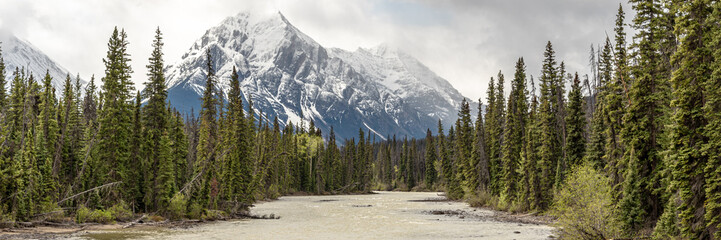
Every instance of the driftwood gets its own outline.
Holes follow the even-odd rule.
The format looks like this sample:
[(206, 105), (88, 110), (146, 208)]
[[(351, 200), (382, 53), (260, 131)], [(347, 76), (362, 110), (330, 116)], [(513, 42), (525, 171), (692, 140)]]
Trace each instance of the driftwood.
[(68, 200), (75, 198), (79, 196), (98, 189), (107, 188), (117, 185), (122, 183), (122, 181), (116, 181), (118, 182), (113, 182), (109, 183), (96, 187), (92, 188), (63, 199), (57, 202), (58, 205)]
[(268, 215), (255, 215), (251, 214), (248, 212), (240, 212), (232, 214), (235, 218), (257, 219), (280, 219), (280, 216), (278, 216), (272, 213)]
[(137, 224), (143, 219), (147, 217), (146, 213), (145, 215), (144, 213), (141, 217), (123, 226), (123, 229), (131, 227), (136, 224)]
[(50, 214), (57, 213), (61, 213), (65, 211), (63, 210), (56, 210), (58, 211), (53, 211), (37, 214), (32, 216), (32, 218), (34, 218), (47, 215)]
[(357, 182), (355, 182), (340, 188), (332, 191), (334, 194), (340, 192), (342, 192), (349, 188), (353, 187), (357, 185), (359, 185), (359, 183)]

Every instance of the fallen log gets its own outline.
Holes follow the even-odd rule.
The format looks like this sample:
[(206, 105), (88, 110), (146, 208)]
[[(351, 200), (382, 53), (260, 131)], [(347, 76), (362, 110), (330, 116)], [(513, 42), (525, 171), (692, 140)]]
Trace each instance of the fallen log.
[(123, 226), (123, 229), (131, 227), (136, 224), (137, 224), (142, 220), (148, 216), (145, 214), (144, 213), (141, 217)]

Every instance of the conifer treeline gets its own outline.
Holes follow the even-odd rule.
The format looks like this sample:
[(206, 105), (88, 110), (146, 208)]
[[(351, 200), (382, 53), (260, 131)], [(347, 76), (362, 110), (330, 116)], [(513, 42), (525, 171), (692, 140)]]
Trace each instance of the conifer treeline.
[[(518, 59), (508, 98), (504, 98), (504, 75), (499, 72), (497, 77), (491, 79), (488, 89), (484, 114), (472, 122), (468, 102), (462, 103), (456, 124), (448, 129), (447, 137), (440, 126), (436, 137), (427, 137), (426, 146), (437, 152), (412, 161), (426, 161), (425, 166), (433, 166), (433, 161), (440, 161), (437, 165), (439, 184), (424, 183), (427, 188), (444, 188), (449, 198), (477, 198), (481, 196), (496, 198), (500, 208), (515, 211), (548, 211), (569, 174), (581, 166), (591, 166), (610, 180), (613, 221), (627, 237), (643, 237), (651, 232), (657, 238), (680, 237), (686, 239), (721, 239), (721, 100), (721, 20), (721, 2), (705, 0), (681, 1), (631, 0), (632, 7), (638, 13), (630, 25), (636, 32), (629, 46), (625, 32), (625, 13), (619, 5), (613, 41), (607, 37), (604, 45), (596, 50), (591, 46), (591, 75), (566, 74), (564, 62), (557, 62), (551, 42), (546, 45), (538, 92), (533, 78), (526, 78), (524, 58)], [(568, 83), (571, 89), (566, 93), (564, 88)]]
[[(153, 49), (148, 66), (148, 79), (142, 92), (135, 92), (130, 76), (132, 72), (126, 32), (116, 28), (109, 39), (107, 55), (103, 60), (106, 70), (98, 89), (93, 76), (86, 86), (81, 86), (79, 77), (73, 79), (68, 75), (58, 97), (48, 71), (40, 82), (23, 69), (14, 69), (9, 95), (0, 90), (0, 218), (2, 223), (47, 219), (50, 213), (61, 221), (64, 215), (75, 215), (78, 222), (88, 221), (127, 220), (123, 212), (154, 213), (173, 218), (199, 218), (240, 213), (258, 198), (273, 198), (298, 191), (314, 193), (366, 192), (370, 189), (373, 140), (361, 131), (358, 140), (351, 139), (342, 147), (338, 147), (332, 128), (326, 142), (311, 120), (309, 126), (288, 124), (282, 130), (277, 118), (270, 121), (266, 115), (253, 109), (252, 102), (244, 103), (238, 73), (234, 70), (230, 80), (230, 91), (224, 94), (218, 87), (211, 54), (207, 53), (206, 86), (199, 118), (191, 114), (184, 117), (167, 103), (167, 93), (163, 71), (162, 34), (158, 28), (152, 45)], [(4, 62), (0, 51), (0, 79), (4, 79)], [(106, 218), (98, 217), (107, 213), (111, 214)]]

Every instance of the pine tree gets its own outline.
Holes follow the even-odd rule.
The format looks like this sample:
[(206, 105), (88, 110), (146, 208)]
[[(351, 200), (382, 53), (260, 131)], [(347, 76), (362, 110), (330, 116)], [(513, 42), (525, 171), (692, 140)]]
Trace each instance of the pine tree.
[(175, 160), (175, 175), (175, 185), (179, 188), (185, 185), (188, 180), (190, 171), (188, 167), (189, 157), (189, 144), (188, 137), (184, 131), (185, 127), (182, 116), (178, 112), (174, 110), (174, 114), (170, 114), (170, 127), (169, 132), (171, 147), (171, 160)]
[[(135, 104), (133, 105), (132, 126), (129, 144), (130, 146), (131, 155), (128, 160), (127, 170), (128, 172), (123, 181), (125, 184), (129, 185), (129, 190), (126, 198), (128, 202), (133, 208), (138, 207), (145, 207), (145, 211), (149, 210), (146, 205), (152, 204), (151, 206), (155, 207), (156, 205), (148, 201), (144, 201), (144, 194), (146, 191), (155, 192), (150, 189), (145, 189), (146, 186), (144, 173), (149, 173), (157, 174), (155, 166), (148, 166), (143, 164), (142, 156), (147, 155), (141, 152), (143, 143), (144, 143), (142, 135), (144, 129), (142, 124), (141, 95), (139, 91), (135, 94)], [(155, 151), (165, 151), (159, 147)]]
[(503, 184), (501, 195), (501, 201), (509, 204), (515, 202), (520, 188), (519, 184), (520, 178), (517, 171), (520, 165), (520, 161), (521, 155), (525, 146), (525, 139), (528, 110), (525, 65), (523, 58), (519, 58), (516, 64), (514, 78), (512, 82), (512, 88), (508, 100), (508, 111), (506, 115), (506, 122), (504, 134), (504, 142), (502, 146), (503, 153), (502, 164), (502, 176), (500, 179)]
[(196, 174), (202, 174), (201, 188), (197, 196), (195, 195), (195, 200), (202, 206), (213, 207), (215, 202), (211, 202), (211, 187), (216, 187), (217, 181), (215, 170), (215, 165), (217, 137), (217, 99), (215, 95), (216, 91), (215, 73), (212, 64), (210, 50), (208, 49), (206, 53), (207, 59), (207, 73), (205, 88), (202, 100), (200, 119), (199, 138), (197, 148), (197, 160), (194, 167)]
[(583, 155), (585, 153), (586, 139), (584, 133), (586, 126), (583, 97), (581, 91), (580, 81), (577, 73), (576, 72), (571, 86), (571, 90), (568, 97), (569, 101), (566, 119), (567, 131), (566, 160), (571, 170), (574, 166), (581, 166)]
[[(43, 104), (44, 94), (40, 92), (40, 88), (34, 79), (31, 73), (28, 78), (16, 75), (16, 78), (20, 79), (19, 84), (24, 96), (16, 96), (20, 106), (19, 118), (20, 124), (15, 130), (16, 142), (18, 149), (14, 154), (11, 167), (12, 179), (11, 185), (15, 197), (12, 204), (11, 209), (14, 218), (18, 220), (25, 221), (36, 213), (36, 205), (39, 202), (47, 202), (48, 198), (42, 199), (38, 199), (45, 194), (46, 180), (42, 179), (41, 170), (49, 175), (50, 171), (47, 171), (48, 162), (44, 159), (38, 153), (46, 143), (41, 137), (44, 127), (39, 125), (38, 111), (39, 104), (48, 105), (46, 100)], [(43, 106), (40, 111), (45, 108)]]
[(605, 148), (607, 140), (606, 133), (606, 128), (607, 118), (605, 109), (605, 96), (607, 93), (606, 87), (608, 82), (610, 82), (612, 73), (611, 46), (609, 38), (607, 38), (599, 59), (599, 82), (596, 88), (596, 100), (597, 98), (595, 109), (591, 123), (591, 135), (584, 158), (584, 162), (590, 163), (597, 170), (601, 170), (606, 166), (605, 155)]
[(331, 184), (333, 191), (342, 187), (342, 180), (343, 170), (341, 161), (341, 157), (337, 147), (334, 129), (331, 125), (330, 132), (328, 136), (328, 149), (330, 157), (333, 161), (332, 166), (332, 184)]
[(437, 158), (436, 151), (436, 146), (434, 143), (432, 134), (430, 130), (431, 129), (427, 129), (426, 140), (425, 145), (426, 143), (425, 150), (425, 180), (426, 188), (431, 189), (436, 180), (436, 176), (437, 174), (435, 168), (435, 163)]
[(41, 206), (55, 202), (58, 196), (57, 189), (57, 177), (55, 169), (59, 166), (53, 164), (55, 159), (55, 151), (58, 140), (58, 136), (59, 128), (56, 116), (57, 116), (55, 89), (52, 85), (52, 78), (47, 71), (43, 81), (43, 86), (39, 105), (40, 113), (38, 121), (39, 125), (34, 135), (35, 141), (34, 151), (30, 151), (34, 155), (36, 167), (37, 178), (40, 178), (40, 185), (36, 192), (41, 198), (37, 204)]
[(438, 150), (438, 159), (441, 163), (440, 176), (445, 187), (447, 188), (450, 181), (449, 180), (452, 176), (452, 164), (446, 150), (446, 138), (444, 132), (442, 123), (439, 118), (438, 125), (438, 141), (436, 142)]
[(488, 158), (489, 170), (489, 174), (488, 191), (493, 194), (497, 194), (500, 188), (498, 179), (501, 173), (500, 164), (494, 156), (498, 156), (500, 150), (498, 145), (499, 133), (498, 123), (496, 115), (497, 101), (495, 78), (491, 77), (486, 94), (486, 99), (487, 105), (485, 109), (484, 120), (485, 125), (484, 126), (484, 146)]
[[(99, 112), (98, 127), (97, 159), (102, 167), (96, 169), (103, 174), (107, 173), (107, 177), (99, 177), (95, 183), (102, 184), (127, 180), (129, 168), (130, 150), (132, 125), (131, 117), (133, 117), (131, 99), (131, 94), (133, 87), (130, 77), (132, 70), (129, 64), (130, 60), (127, 51), (127, 36), (124, 30), (118, 31), (116, 26), (108, 43), (107, 57), (103, 60), (106, 68), (105, 75), (102, 79), (103, 84), (101, 97), (102, 107)], [(130, 189), (135, 187), (124, 181), (122, 191), (117, 193), (121, 199), (131, 196), (126, 196)], [(116, 201), (120, 198), (114, 198)]]
[(227, 172), (226, 182), (230, 187), (229, 192), (231, 201), (237, 201), (245, 204), (249, 204), (253, 201), (251, 189), (252, 175), (252, 163), (249, 158), (250, 152), (250, 144), (247, 140), (246, 120), (245, 118), (240, 87), (239, 76), (234, 66), (232, 73), (230, 84), (231, 88), (229, 92), (229, 112), (228, 114), (229, 124), (228, 128), (232, 130), (232, 135), (229, 140), (230, 145), (229, 162)]
[[(105, 183), (102, 179), (107, 172), (104, 164), (98, 159), (97, 152), (98, 152), (97, 143), (99, 138), (98, 133), (98, 109), (100, 105), (99, 98), (96, 93), (96, 87), (94, 83), (94, 76), (92, 76), (90, 81), (85, 90), (85, 96), (83, 100), (83, 121), (84, 134), (83, 138), (84, 140), (82, 149), (83, 159), (77, 164), (77, 182), (79, 182), (78, 190), (91, 188)], [(91, 202), (92, 205), (87, 207), (95, 207), (96, 202)], [(69, 190), (74, 192), (73, 186)], [(97, 194), (93, 194), (91, 197), (97, 196)]]
[(412, 138), (408, 149), (406, 160), (406, 166), (407, 182), (409, 190), (411, 190), (415, 187), (417, 182), (415, 168), (415, 163), (417, 163), (413, 160), (417, 159), (417, 143), (415, 138)]
[(477, 185), (475, 188), (480, 191), (487, 192), (489, 189), (490, 176), (489, 163), (489, 159), (486, 151), (485, 128), (482, 113), (482, 102), (479, 98), (478, 111), (478, 115), (476, 119), (475, 125), (472, 154), (470, 165), (474, 171), (469, 173), (469, 177), (476, 178)]
[(561, 61), (559, 68), (558, 74), (553, 84), (553, 94), (556, 101), (555, 109), (556, 127), (557, 137), (561, 150), (561, 157), (557, 160), (554, 183), (554, 188), (559, 189), (564, 181), (567, 174), (566, 172), (568, 168), (566, 147), (567, 143), (567, 127), (565, 119), (566, 118), (565, 87), (564, 89), (566, 76), (565, 67), (565, 63)]
[(458, 118), (456, 132), (457, 137), (456, 140), (457, 163), (458, 170), (455, 177), (458, 179), (465, 194), (471, 194), (475, 192), (478, 186), (478, 182), (476, 170), (476, 166), (471, 166), (471, 155), (473, 148), (473, 128), (471, 124), (470, 109), (469, 103), (464, 99), (463, 99), (460, 110), (458, 114)]
[(85, 93), (83, 100), (82, 107), (82, 115), (83, 113), (82, 125), (87, 129), (91, 122), (95, 122), (97, 120), (98, 102), (97, 93), (96, 95), (97, 88), (95, 84), (95, 79), (93, 74), (90, 81), (84, 89)]
[[(171, 180), (175, 181), (174, 170), (175, 160), (170, 157), (170, 149), (164, 149), (170, 147), (172, 140), (162, 138), (170, 132), (169, 126), (170, 114), (167, 107), (167, 93), (163, 71), (164, 65), (162, 48), (164, 44), (161, 31), (158, 27), (155, 32), (155, 37), (152, 44), (153, 50), (147, 66), (148, 72), (148, 80), (145, 84), (145, 88), (143, 92), (143, 98), (147, 99), (147, 103), (142, 107), (142, 119), (143, 131), (142, 148), (143, 156), (141, 164), (146, 170), (143, 177), (144, 183), (143, 189), (145, 194), (142, 199), (148, 207), (146, 210), (155, 210), (161, 207), (162, 198), (171, 198), (173, 193), (170, 190)], [(164, 179), (155, 179), (161, 177)]]
[[(457, 147), (458, 143), (461, 138), (461, 134), (452, 127), (449, 130), (449, 138), (448, 145), (449, 156), (451, 157), (452, 169), (452, 176), (448, 191), (446, 195), (450, 199), (459, 199), (463, 198), (465, 193), (462, 184), (461, 171), (462, 171), (461, 150)], [(460, 126), (460, 119), (457, 119), (455, 126), (457, 130)]]
[(713, 5), (713, 11), (708, 20), (712, 27), (709, 35), (712, 41), (710, 45), (713, 52), (714, 62), (711, 68), (713, 71), (711, 78), (705, 85), (706, 96), (707, 101), (704, 106), (704, 113), (709, 122), (705, 130), (705, 136), (710, 140), (704, 148), (709, 158), (708, 162), (704, 170), (706, 181), (706, 187), (705, 192), (706, 196), (705, 211), (706, 211), (705, 218), (708, 228), (715, 232), (715, 238), (721, 239), (721, 27), (712, 24), (721, 22), (721, 3), (717, 2)]
[(666, 81), (661, 71), (661, 59), (659, 45), (660, 40), (656, 30), (661, 11), (659, 4), (652, 1), (633, 1), (633, 7), (637, 12), (634, 22), (634, 27), (638, 32), (634, 38), (639, 41), (633, 45), (638, 50), (635, 57), (636, 65), (630, 67), (634, 78), (629, 91), (629, 104), (623, 119), (623, 128), (621, 134), (623, 144), (626, 148), (623, 157), (628, 166), (625, 171), (619, 217), (625, 230), (630, 233), (638, 230), (656, 221), (662, 212), (661, 189), (660, 183), (661, 153), (662, 149), (661, 140), (664, 128), (665, 97), (667, 90), (664, 86)]
[[(78, 102), (78, 96), (76, 87), (72, 86), (69, 74), (65, 80), (59, 112), (60, 135), (59, 142), (57, 145), (54, 165), (58, 166), (55, 170), (60, 171), (55, 173), (56, 177), (59, 175), (61, 183), (68, 183), (76, 178), (74, 169), (76, 168), (81, 155), (80, 146), (81, 135), (80, 110)], [(79, 77), (75, 79), (79, 82)]]
[[(606, 140), (605, 153), (606, 171), (614, 185), (613, 191), (616, 195), (620, 190), (620, 184), (623, 178), (622, 174), (626, 166), (622, 159), (624, 148), (622, 144), (620, 135), (623, 124), (622, 120), (627, 101), (626, 94), (626, 83), (629, 79), (626, 55), (626, 45), (624, 27), (624, 21), (625, 15), (620, 4), (616, 17), (615, 36), (614, 65), (614, 76), (607, 83), (604, 104), (604, 116), (606, 120), (605, 124), (606, 128), (605, 133)], [(614, 197), (615, 201), (619, 199)]]
[(541, 79), (540, 100), (540, 104), (538, 112), (538, 119), (540, 127), (540, 133), (539, 137), (540, 145), (538, 149), (539, 158), (537, 162), (537, 171), (540, 175), (539, 180), (539, 194), (536, 207), (539, 209), (545, 209), (550, 205), (552, 187), (555, 185), (555, 171), (558, 164), (558, 159), (562, 158), (561, 151), (560, 133), (557, 130), (557, 99), (555, 95), (556, 87), (556, 80), (558, 77), (558, 71), (556, 66), (555, 53), (550, 42), (548, 42), (544, 54), (544, 58)]
[[(708, 199), (705, 190), (706, 178), (703, 171), (710, 163), (708, 153), (700, 147), (709, 140), (704, 133), (704, 129), (708, 121), (701, 110), (704, 106), (704, 100), (707, 96), (704, 90), (704, 85), (710, 82), (712, 56), (707, 44), (708, 25), (705, 24), (710, 13), (710, 8), (707, 1), (701, 0), (682, 2), (674, 2), (675, 6), (681, 13), (677, 19), (675, 30), (675, 34), (680, 37), (680, 44), (677, 51), (673, 56), (672, 62), (678, 66), (671, 78), (675, 98), (670, 105), (675, 108), (671, 130), (671, 141), (669, 159), (671, 174), (671, 184), (669, 189), (673, 194), (665, 210), (664, 215), (672, 215), (680, 231), (681, 238), (696, 239), (710, 239), (712, 234), (707, 222), (698, 214), (706, 211), (704, 204)], [(656, 227), (656, 233), (669, 230)]]
[(0, 90), (0, 109), (5, 110), (7, 106), (7, 95), (6, 88), (5, 88), (7, 84), (6, 79), (6, 67), (3, 56), (2, 55), (2, 42), (0, 42), (0, 87), (2, 87)]
[(532, 94), (529, 114), (527, 120), (528, 121), (526, 134), (524, 140), (526, 144), (522, 154), (520, 170), (521, 174), (521, 184), (524, 184), (520, 190), (520, 194), (519, 198), (522, 202), (524, 207), (535, 210), (539, 209), (542, 203), (541, 182), (541, 175), (539, 171), (540, 167), (538, 164), (540, 156), (538, 152), (541, 145), (540, 139), (542, 128), (538, 110), (538, 101), (535, 88), (535, 83), (531, 77)]

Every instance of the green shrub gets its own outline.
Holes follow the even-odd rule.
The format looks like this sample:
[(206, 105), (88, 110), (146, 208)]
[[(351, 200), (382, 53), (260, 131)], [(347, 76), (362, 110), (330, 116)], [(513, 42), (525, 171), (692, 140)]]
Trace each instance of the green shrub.
[(133, 215), (127, 204), (123, 201), (119, 202), (121, 203), (116, 204), (109, 208), (105, 210), (100, 209), (92, 210), (84, 206), (80, 207), (76, 212), (75, 219), (77, 223), (87, 223), (91, 222), (107, 224), (105, 223), (111, 223), (117, 220), (120, 221), (127, 221), (132, 219)]
[(280, 197), (281, 195), (278, 186), (275, 184), (271, 184), (266, 193), (266, 197), (270, 199), (276, 199)]
[(451, 200), (456, 200), (460, 199), (464, 197), (464, 195), (463, 191), (458, 182), (454, 180), (447, 184), (446, 189), (446, 197)]
[(179, 220), (185, 217), (186, 215), (187, 198), (184, 194), (180, 193), (176, 193), (171, 199), (170, 201), (168, 211), (169, 209), (169, 217), (173, 220)]
[(192, 219), (200, 219), (202, 215), (202, 207), (197, 203), (193, 203), (189, 206), (188, 213), (188, 217)]
[(40, 212), (42, 213), (42, 217), (47, 221), (54, 222), (60, 222), (64, 220), (65, 214), (64, 210), (57, 205), (57, 204), (53, 202), (54, 203), (45, 203), (40, 206)]
[(89, 221), (89, 218), (92, 211), (86, 207), (85, 206), (81, 206), (76, 212), (76, 222), (79, 223), (84, 223)]
[(228, 216), (229, 215), (225, 212), (220, 210), (206, 210), (202, 217), (203, 220), (217, 220), (226, 219)]
[(97, 209), (97, 210), (92, 211), (88, 217), (88, 222), (93, 222), (106, 224), (109, 223), (114, 222), (114, 219), (111, 211), (109, 211)]
[(466, 199), (468, 203), (471, 207), (490, 207), (495, 209), (498, 204), (498, 198), (489, 193), (485, 191), (481, 191), (474, 194), (469, 194)]
[(114, 205), (106, 211), (110, 213), (112, 219), (120, 221), (127, 221), (131, 220), (133, 216), (133, 212), (129, 208), (128, 204), (121, 200), (120, 202)]
[(550, 213), (559, 219), (556, 224), (556, 231), (562, 239), (609, 239), (621, 236), (621, 230), (617, 221), (614, 216), (612, 203), (611, 184), (609, 179), (595, 170), (587, 164), (574, 169), (560, 190), (556, 193)]

